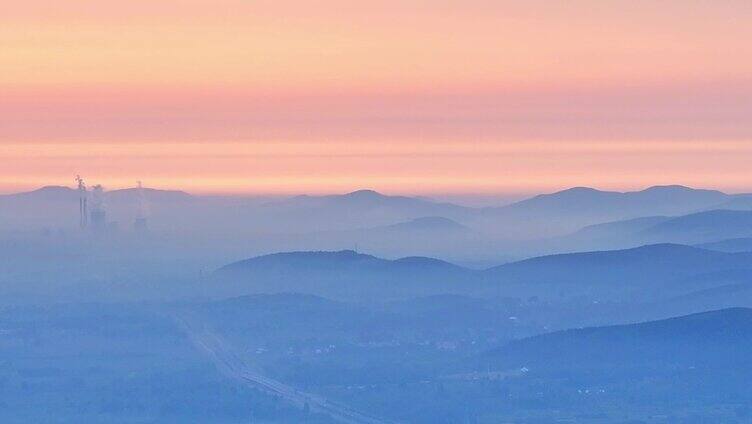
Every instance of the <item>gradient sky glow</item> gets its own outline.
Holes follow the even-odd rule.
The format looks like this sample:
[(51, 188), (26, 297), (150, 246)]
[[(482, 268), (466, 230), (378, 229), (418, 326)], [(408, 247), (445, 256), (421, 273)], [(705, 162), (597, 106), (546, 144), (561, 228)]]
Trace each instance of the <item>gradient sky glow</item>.
[(142, 179), (150, 186), (180, 188), (196, 192), (257, 193), (337, 192), (366, 187), (393, 193), (511, 193), (553, 190), (579, 184), (626, 190), (654, 184), (676, 183), (752, 192), (752, 24), (752, 1), (663, 0), (488, 1), (484, 0), (266, 1), (27, 0), (1, 6), (0, 24), (0, 193), (50, 184), (69, 184), (77, 172), (110, 187), (130, 186)]

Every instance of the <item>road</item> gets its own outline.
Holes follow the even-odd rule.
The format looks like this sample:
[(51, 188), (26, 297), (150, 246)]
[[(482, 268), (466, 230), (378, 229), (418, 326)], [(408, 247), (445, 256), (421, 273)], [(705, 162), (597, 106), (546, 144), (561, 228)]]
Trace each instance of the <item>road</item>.
[(223, 374), (230, 378), (237, 380), (268, 393), (280, 397), (301, 408), (307, 404), (311, 411), (328, 415), (337, 422), (352, 424), (390, 424), (394, 422), (370, 416), (335, 402), (330, 401), (319, 395), (304, 392), (286, 384), (265, 376), (261, 372), (250, 365), (239, 355), (235, 351), (233, 347), (214, 331), (194, 317), (190, 317), (186, 315), (175, 315), (176, 320), (195, 346), (211, 360)]

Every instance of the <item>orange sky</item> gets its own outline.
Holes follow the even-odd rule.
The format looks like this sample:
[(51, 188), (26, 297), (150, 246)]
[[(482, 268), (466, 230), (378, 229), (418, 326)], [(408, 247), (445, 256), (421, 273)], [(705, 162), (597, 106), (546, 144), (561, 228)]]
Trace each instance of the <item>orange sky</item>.
[(750, 1), (599, 1), (382, 0), (377, 2), (216, 0), (208, 1), (25, 0), (1, 6), (0, 18), (0, 193), (47, 184), (69, 184), (76, 172), (112, 187), (131, 186), (139, 178), (152, 186), (180, 188), (200, 192), (253, 192), (268, 193), (333, 192), (366, 187), (397, 193), (508, 193), (558, 189), (575, 184), (628, 189), (654, 184), (679, 183), (737, 191), (751, 189), (749, 167), (752, 151), (752, 7)]

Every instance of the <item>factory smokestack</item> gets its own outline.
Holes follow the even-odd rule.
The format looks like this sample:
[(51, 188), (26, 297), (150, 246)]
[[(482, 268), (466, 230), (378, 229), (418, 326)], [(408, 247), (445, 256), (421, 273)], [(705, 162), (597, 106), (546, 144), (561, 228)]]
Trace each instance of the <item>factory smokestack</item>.
[(75, 181), (77, 182), (79, 195), (79, 223), (81, 229), (85, 229), (88, 224), (88, 214), (87, 195), (87, 191), (85, 183), (81, 176), (77, 174)]

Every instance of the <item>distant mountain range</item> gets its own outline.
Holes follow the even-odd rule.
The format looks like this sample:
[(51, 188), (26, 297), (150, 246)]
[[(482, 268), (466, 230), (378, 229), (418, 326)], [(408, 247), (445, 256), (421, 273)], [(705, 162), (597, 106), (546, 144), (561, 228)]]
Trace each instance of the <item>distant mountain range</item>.
[(447, 293), (489, 296), (536, 296), (553, 299), (571, 298), (585, 296), (600, 300), (633, 298), (656, 299), (727, 284), (727, 279), (694, 278), (724, 271), (752, 272), (752, 253), (725, 253), (681, 245), (661, 244), (623, 250), (565, 254), (540, 257), (499, 266), (483, 271), (474, 271), (431, 258), (409, 258), (386, 260), (350, 251), (330, 252), (292, 252), (262, 256), (227, 265), (216, 272), (211, 288), (237, 295), (255, 293), (296, 292), (341, 298), (406, 298), (411, 296)]
[[(370, 190), (362, 190), (341, 195), (293, 197), (281, 200), (215, 196), (194, 196), (178, 191), (143, 189), (150, 230), (184, 240), (202, 241), (196, 244), (222, 243), (213, 250), (230, 252), (226, 257), (237, 257), (238, 252), (261, 253), (294, 250), (337, 250), (358, 248), (387, 257), (415, 255), (438, 257), (477, 267), (487, 266), (504, 261), (549, 253), (614, 249), (664, 242), (695, 244), (752, 236), (752, 212), (711, 210), (716, 206), (745, 198), (710, 190), (700, 190), (679, 186), (662, 186), (626, 193), (577, 188), (538, 196), (502, 207), (473, 208), (416, 197), (390, 196)], [(67, 187), (46, 187), (32, 192), (0, 196), (0, 230), (76, 229), (78, 221), (78, 191)], [(134, 220), (141, 207), (137, 189), (105, 191), (104, 201), (108, 221), (119, 223), (120, 232), (132, 232)]]
[(335, 252), (292, 252), (267, 255), (236, 262), (221, 268), (214, 273), (211, 292), (226, 295), (237, 295), (257, 293), (293, 292), (313, 294), (338, 299), (353, 299), (364, 300), (374, 296), (380, 299), (397, 299), (441, 293), (462, 293), (469, 289), (462, 285), (473, 284), (472, 271), (436, 259), (420, 257), (410, 257), (394, 260), (388, 260), (347, 250)]
[(664, 243), (701, 244), (705, 247), (712, 248), (710, 243), (720, 242), (715, 246), (720, 250), (725, 250), (723, 240), (737, 239), (735, 248), (730, 245), (734, 242), (725, 242), (729, 251), (751, 251), (742, 247), (743, 239), (752, 237), (752, 211), (734, 210), (709, 210), (674, 217), (654, 216), (605, 223), (588, 226), (574, 233), (551, 241), (553, 248), (558, 250), (609, 249), (637, 246), (652, 243)]
[[(78, 225), (78, 206), (79, 194), (77, 189), (59, 186), (48, 186), (29, 192), (4, 195), (0, 195), (0, 229), (6, 229), (74, 228)], [(168, 209), (171, 211), (189, 208), (195, 203), (196, 198), (182, 191), (160, 190), (145, 188), (140, 192), (135, 188), (103, 192), (102, 202), (109, 219), (125, 225), (132, 225), (133, 221), (140, 211), (141, 195), (150, 207), (150, 212), (161, 218), (162, 212)], [(174, 214), (171, 212), (165, 212), (166, 217)]]
[(505, 208), (509, 210), (522, 210), (526, 212), (545, 211), (559, 215), (570, 215), (574, 213), (589, 213), (595, 215), (629, 215), (642, 216), (650, 212), (657, 214), (673, 215), (684, 211), (697, 209), (729, 200), (732, 196), (716, 190), (696, 189), (678, 185), (669, 186), (654, 186), (640, 191), (626, 192), (604, 191), (586, 187), (577, 187), (550, 194), (539, 195), (532, 198), (515, 203)]
[[(386, 195), (370, 190), (361, 190), (341, 195), (315, 196), (297, 196), (282, 200), (260, 202), (238, 198), (194, 196), (179, 191), (144, 189), (145, 197), (157, 211), (179, 202), (186, 212), (211, 209), (213, 216), (220, 216), (234, 224), (279, 232), (310, 232), (384, 226), (426, 217), (439, 217), (453, 220), (463, 225), (497, 233), (508, 238), (530, 238), (541, 235), (573, 231), (585, 225), (647, 216), (687, 214), (734, 201), (738, 197), (713, 190), (701, 190), (678, 186), (658, 186), (635, 192), (613, 192), (580, 187), (549, 194), (540, 195), (502, 207), (472, 208), (449, 203), (435, 202), (424, 198)], [(66, 187), (45, 187), (31, 192), (0, 196), (0, 213), (26, 207), (31, 215), (44, 213), (39, 209), (53, 208), (58, 215), (68, 217), (77, 213), (77, 190)], [(135, 189), (106, 191), (105, 198), (113, 208), (120, 209), (132, 206), (138, 195)], [(182, 222), (181, 209), (170, 209), (178, 215), (174, 218)], [(47, 225), (61, 225), (57, 220)]]
[(469, 230), (469, 228), (450, 219), (442, 217), (421, 217), (405, 222), (385, 226), (374, 229), (380, 231), (395, 231), (400, 232), (404, 231), (417, 232), (432, 232), (436, 231), (445, 232), (464, 232)]
[(741, 210), (752, 210), (752, 194), (737, 194), (727, 200), (723, 203), (714, 206), (707, 209)]
[[(541, 195), (506, 206), (498, 208), (486, 208), (482, 215), (484, 219), (499, 222), (504, 230), (514, 235), (514, 228), (508, 228), (505, 224), (515, 225), (520, 235), (532, 235), (542, 237), (574, 231), (584, 226), (612, 221), (659, 215), (680, 215), (711, 207), (730, 200), (734, 196), (712, 190), (702, 190), (679, 186), (654, 186), (641, 191), (625, 192), (603, 191), (585, 187), (578, 187), (550, 194)], [(530, 228), (531, 224), (538, 227), (537, 232)]]
[(745, 252), (752, 252), (752, 238), (734, 238), (713, 242), (698, 244), (697, 247), (713, 250), (732, 253)]
[[(344, 297), (368, 295), (370, 289), (399, 299), (413, 295), (497, 293), (502, 296), (538, 296), (560, 298), (584, 295), (595, 299), (676, 295), (714, 287), (715, 277), (699, 281), (690, 277), (751, 268), (748, 253), (752, 248), (752, 211), (730, 210), (709, 210), (677, 216), (654, 215), (592, 225), (567, 236), (549, 240), (551, 251), (585, 250), (589, 252), (538, 257), (501, 266), (481, 272), (427, 259), (393, 261), (352, 253), (329, 254), (305, 252), (252, 259), (217, 273), (235, 281), (228, 294), (244, 294), (271, 291), (300, 291), (323, 295), (335, 292)], [(579, 213), (575, 221), (587, 216), (615, 214), (654, 212), (666, 213), (732, 198), (720, 192), (669, 186), (628, 193), (603, 192), (589, 189), (575, 189), (537, 197), (505, 207), (476, 209), (400, 196), (387, 196), (368, 190), (337, 196), (305, 196), (264, 203), (252, 203), (237, 199), (196, 197), (182, 192), (144, 189), (144, 195), (149, 203), (151, 228), (166, 228), (184, 235), (184, 241), (217, 253), (214, 257), (243, 257), (237, 252), (304, 249), (337, 251), (354, 246), (387, 257), (423, 255), (472, 262), (500, 261), (521, 244), (498, 238), (495, 227), (537, 225), (549, 215)], [(50, 222), (78, 222), (77, 191), (66, 187), (47, 187), (36, 191), (0, 197), (0, 218), (3, 226), (37, 225), (52, 226)], [(105, 193), (108, 217), (130, 226), (138, 205), (138, 191), (131, 189)], [(602, 250), (658, 243), (658, 245), (609, 251)], [(377, 221), (388, 221), (381, 225), (349, 227)], [(321, 262), (310, 274), (308, 261)], [(530, 251), (542, 250), (535, 240)], [(677, 199), (677, 205), (668, 205), (667, 199)], [(700, 249), (677, 244), (699, 245)], [(723, 280), (721, 285), (739, 282)], [(491, 216), (494, 220), (480, 223)]]
[(742, 253), (735, 254), (706, 250), (677, 244), (658, 244), (623, 250), (562, 254), (534, 258), (500, 266), (483, 272), (484, 278), (502, 284), (509, 292), (552, 297), (567, 297), (583, 295), (598, 299), (639, 298), (655, 298), (675, 293), (712, 286), (713, 281), (698, 281), (693, 283), (687, 280), (693, 276), (728, 270), (747, 270), (752, 273), (752, 254)]
[(499, 207), (471, 208), (448, 203), (437, 203), (426, 199), (400, 196), (387, 196), (368, 189), (342, 195), (322, 196), (300, 196), (264, 205), (262, 212), (272, 213), (275, 219), (294, 222), (293, 228), (298, 231), (346, 229), (387, 225), (427, 217), (439, 217), (451, 219), (463, 225), (503, 239), (529, 239), (560, 234), (575, 231), (585, 226), (613, 221), (651, 216), (669, 216), (682, 215), (708, 209), (732, 200), (737, 197), (719, 191), (694, 189), (682, 186), (655, 186), (641, 191), (627, 192), (602, 191), (590, 188), (578, 187), (554, 193), (540, 195), (508, 205)]
[(661, 222), (638, 233), (639, 236), (649, 240), (659, 240), (665, 242), (688, 243), (699, 243), (711, 241), (717, 241), (729, 238), (745, 236), (752, 236), (752, 211), (716, 210), (711, 210), (674, 218)]
[(289, 231), (302, 232), (353, 229), (363, 227), (384, 226), (425, 217), (440, 217), (457, 220), (463, 220), (473, 213), (474, 209), (448, 203), (439, 203), (420, 198), (400, 196), (389, 196), (370, 190), (361, 190), (341, 195), (315, 196), (298, 196), (280, 201), (270, 202), (250, 211), (256, 217), (271, 226), (284, 221)]
[(649, 216), (619, 221), (608, 222), (599, 224), (589, 225), (579, 230), (567, 237), (569, 242), (594, 243), (609, 243), (613, 245), (623, 240), (630, 240), (634, 239), (635, 235), (672, 219), (671, 217), (663, 216)]
[[(79, 197), (79, 193), (77, 189), (63, 186), (46, 186), (39, 189), (27, 192), (12, 194), (0, 195), (0, 199), (9, 202), (15, 200), (33, 201), (42, 203), (52, 201), (77, 201)], [(185, 201), (194, 198), (189, 194), (183, 191), (171, 190), (161, 190), (149, 188), (143, 188), (141, 191), (147, 200), (158, 202), (165, 201), (176, 201), (180, 200)], [(106, 201), (137, 200), (141, 195), (138, 188), (128, 188), (108, 191), (104, 191), (104, 197)]]
[(393, 224), (348, 230), (336, 230), (298, 234), (290, 237), (276, 236), (277, 240), (289, 240), (286, 245), (294, 249), (319, 249), (326, 250), (359, 249), (379, 256), (398, 257), (411, 255), (437, 257), (458, 263), (486, 263), (490, 265), (508, 261), (510, 257), (504, 254), (504, 249), (493, 238), (487, 237), (484, 233), (450, 219), (441, 217), (421, 217)]

